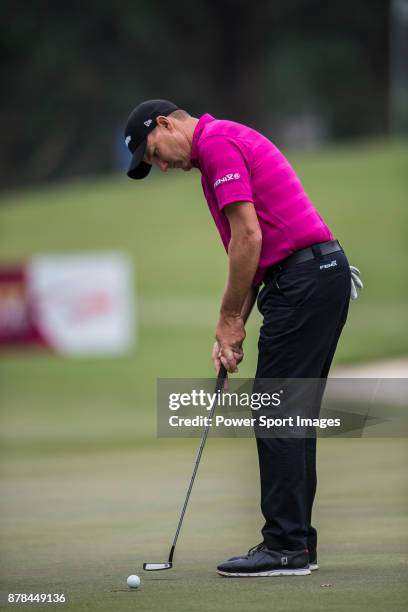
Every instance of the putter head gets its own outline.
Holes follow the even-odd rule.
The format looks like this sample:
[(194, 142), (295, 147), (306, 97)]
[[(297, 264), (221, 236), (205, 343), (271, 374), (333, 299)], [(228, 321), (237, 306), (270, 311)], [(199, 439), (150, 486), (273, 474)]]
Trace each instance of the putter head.
[(146, 571), (155, 571), (164, 570), (172, 568), (172, 562), (166, 562), (162, 563), (144, 563), (142, 568)]

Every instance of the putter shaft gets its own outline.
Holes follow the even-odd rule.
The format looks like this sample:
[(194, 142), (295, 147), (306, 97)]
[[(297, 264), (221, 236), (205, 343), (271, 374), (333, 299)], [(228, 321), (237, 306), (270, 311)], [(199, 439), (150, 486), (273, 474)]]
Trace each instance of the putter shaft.
[[(173, 558), (177, 541), (181, 528), (188, 503), (200, 462), (202, 454), (208, 435), (210, 428), (210, 424), (214, 415), (216, 406), (216, 402), (215, 401), (209, 415), (208, 424), (204, 430), (200, 445), (198, 449), (194, 469), (187, 492), (176, 531), (170, 551), (168, 561), (164, 563), (143, 563), (143, 569), (147, 571), (155, 571), (172, 568), (173, 562)], [(215, 393), (216, 393), (222, 390), (228, 372), (222, 364), (217, 377), (215, 388)]]

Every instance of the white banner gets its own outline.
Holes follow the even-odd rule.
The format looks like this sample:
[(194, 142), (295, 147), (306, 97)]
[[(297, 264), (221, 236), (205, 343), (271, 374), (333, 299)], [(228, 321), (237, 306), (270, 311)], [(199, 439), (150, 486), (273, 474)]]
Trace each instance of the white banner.
[(131, 262), (124, 254), (111, 252), (89, 253), (45, 255), (37, 256), (30, 260), (27, 273), (29, 299), (31, 303), (34, 322), (50, 347), (63, 354), (80, 356), (124, 354), (133, 348), (135, 340), (135, 306), (133, 296), (133, 278)]

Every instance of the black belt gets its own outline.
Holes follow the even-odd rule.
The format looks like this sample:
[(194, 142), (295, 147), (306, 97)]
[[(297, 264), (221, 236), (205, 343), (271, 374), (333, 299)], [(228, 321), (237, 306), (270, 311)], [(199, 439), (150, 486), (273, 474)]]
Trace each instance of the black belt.
[(280, 271), (297, 264), (316, 258), (320, 258), (326, 255), (342, 250), (342, 248), (337, 239), (315, 244), (309, 247), (300, 250), (294, 253), (285, 259), (271, 266), (267, 271), (265, 277), (265, 282), (267, 282), (276, 271)]

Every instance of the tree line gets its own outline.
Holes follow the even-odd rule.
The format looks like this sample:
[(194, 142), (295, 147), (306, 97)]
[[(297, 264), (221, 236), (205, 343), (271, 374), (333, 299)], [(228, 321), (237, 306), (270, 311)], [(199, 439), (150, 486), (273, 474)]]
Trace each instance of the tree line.
[(170, 3), (163, 0), (81, 1), (62, 3), (46, 0), (33, 3), (6, 0), (2, 3), (1, 38), (1, 70), (3, 90), (1, 105), (3, 147), (0, 180), (1, 187), (35, 183), (56, 178), (100, 173), (112, 169), (115, 143), (131, 108), (141, 100), (154, 97), (168, 98), (197, 116), (207, 111), (217, 116), (244, 122), (263, 131), (278, 144), (285, 138), (284, 127), (300, 116), (312, 116), (323, 125), (327, 139), (355, 138), (385, 133), (387, 129), (388, 33), (389, 0), (257, 0), (204, 0)]

